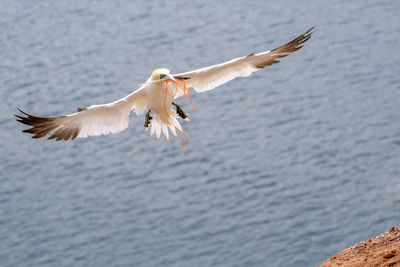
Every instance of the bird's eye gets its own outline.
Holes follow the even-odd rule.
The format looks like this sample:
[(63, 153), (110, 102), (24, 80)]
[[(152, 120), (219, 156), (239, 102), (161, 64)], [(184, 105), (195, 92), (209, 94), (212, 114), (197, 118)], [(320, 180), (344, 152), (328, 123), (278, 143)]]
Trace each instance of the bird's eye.
[(164, 74), (160, 74), (160, 79), (162, 79), (167, 75)]

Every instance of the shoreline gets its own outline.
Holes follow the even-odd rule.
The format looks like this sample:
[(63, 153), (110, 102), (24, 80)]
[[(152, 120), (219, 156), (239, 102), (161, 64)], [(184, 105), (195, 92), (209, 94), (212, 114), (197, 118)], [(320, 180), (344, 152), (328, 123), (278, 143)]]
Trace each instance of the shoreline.
[(388, 231), (377, 236), (370, 238), (366, 241), (360, 242), (329, 257), (325, 262), (320, 265), (320, 267), (337, 266), (345, 267), (380, 266), (400, 266), (400, 227), (396, 228), (392, 226)]

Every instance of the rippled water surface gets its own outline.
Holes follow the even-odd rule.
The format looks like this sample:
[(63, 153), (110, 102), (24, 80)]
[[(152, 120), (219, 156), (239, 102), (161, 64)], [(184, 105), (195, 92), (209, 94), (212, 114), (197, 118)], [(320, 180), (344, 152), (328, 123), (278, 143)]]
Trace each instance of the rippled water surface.
[[(400, 37), (399, 0), (320, 1), (172, 1), (3, 1), (0, 10), (0, 136), (0, 266), (316, 266), (333, 253), (400, 223)], [(183, 153), (178, 149), (185, 139), (181, 136), (169, 142), (149, 137), (143, 127), (144, 118), (132, 114), (130, 127), (120, 134), (65, 142), (34, 140), (20, 131), (25, 128), (12, 119), (17, 107), (37, 115), (52, 116), (73, 112), (76, 108), (113, 101), (131, 92), (158, 67), (168, 67), (175, 73), (222, 62), (231, 58), (274, 48), (297, 36), (313, 25), (317, 25), (314, 35), (302, 50), (285, 58), (281, 62), (246, 79), (238, 79), (207, 93), (195, 95), (194, 102), (201, 114), (193, 112), (187, 98), (179, 101), (191, 115), (191, 123), (182, 123), (190, 141)]]

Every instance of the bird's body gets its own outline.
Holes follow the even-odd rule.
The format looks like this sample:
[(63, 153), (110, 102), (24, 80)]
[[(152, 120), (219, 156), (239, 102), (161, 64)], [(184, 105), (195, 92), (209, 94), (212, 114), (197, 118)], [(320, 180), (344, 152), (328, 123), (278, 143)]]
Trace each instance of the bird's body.
[[(40, 138), (50, 134), (49, 139), (65, 140), (98, 135), (103, 135), (120, 132), (128, 127), (129, 121), (129, 114), (133, 109), (138, 116), (146, 113), (146, 120), (145, 127), (150, 129), (150, 135), (155, 134), (159, 138), (163, 134), (169, 141), (169, 130), (176, 136), (176, 129), (187, 138), (177, 118), (186, 119), (186, 115), (173, 100), (183, 96), (190, 96), (190, 100), (194, 109), (192, 101), (192, 88), (197, 92), (208, 91), (237, 77), (246, 77), (260, 69), (278, 62), (277, 58), (285, 57), (290, 53), (298, 50), (311, 37), (311, 29), (285, 45), (273, 50), (234, 59), (224, 63), (179, 74), (172, 75), (168, 69), (156, 69), (148, 79), (138, 89), (127, 96), (111, 103), (100, 105), (94, 105), (86, 108), (80, 109), (75, 113), (65, 116), (49, 118), (33, 116), (21, 111), (26, 117), (16, 115), (19, 122), (32, 126), (33, 127), (23, 131), (33, 134), (33, 138)], [(150, 117), (151, 111), (155, 117)], [(173, 110), (174, 105), (178, 111)]]

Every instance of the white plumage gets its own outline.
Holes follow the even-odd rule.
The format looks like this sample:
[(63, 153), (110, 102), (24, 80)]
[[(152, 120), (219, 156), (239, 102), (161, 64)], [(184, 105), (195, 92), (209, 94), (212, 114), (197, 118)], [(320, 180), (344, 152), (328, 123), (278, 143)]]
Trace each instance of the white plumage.
[[(269, 51), (238, 58), (219, 64), (171, 76), (169, 69), (156, 69), (146, 82), (130, 95), (111, 103), (100, 105), (93, 105), (87, 108), (80, 109), (75, 113), (66, 116), (56, 117), (39, 117), (28, 114), (20, 110), (26, 117), (16, 115), (19, 122), (32, 126), (33, 127), (22, 131), (33, 134), (33, 138), (40, 138), (50, 134), (49, 139), (64, 140), (100, 135), (104, 135), (121, 132), (128, 127), (130, 110), (134, 110), (137, 115), (146, 113), (146, 124), (152, 111), (154, 117), (148, 125), (151, 135), (155, 134), (158, 139), (162, 133), (169, 141), (169, 129), (175, 137), (178, 130), (187, 138), (178, 120), (179, 117), (186, 118), (178, 112), (178, 105), (172, 102), (182, 96), (192, 94), (192, 88), (197, 92), (204, 92), (215, 88), (238, 77), (246, 77), (260, 69), (278, 62), (278, 58), (285, 57), (290, 53), (298, 50), (311, 36), (312, 28), (306, 32), (290, 42), (278, 48)], [(171, 107), (176, 106), (177, 112)]]

